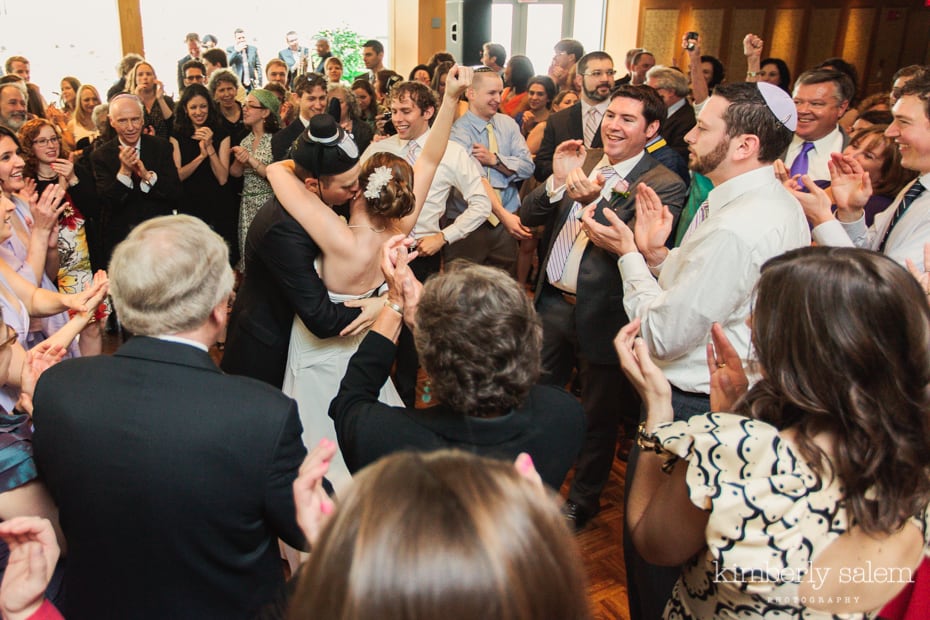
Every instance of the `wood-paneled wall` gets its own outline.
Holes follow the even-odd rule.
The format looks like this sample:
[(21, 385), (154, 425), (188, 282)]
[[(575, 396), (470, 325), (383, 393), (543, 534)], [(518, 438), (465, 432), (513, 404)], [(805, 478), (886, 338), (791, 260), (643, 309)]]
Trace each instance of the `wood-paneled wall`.
[(703, 53), (718, 57), (726, 68), (728, 79), (736, 81), (742, 80), (746, 70), (741, 41), (749, 31), (758, 35), (766, 42), (762, 55), (783, 58), (790, 68), (793, 76), (829, 57), (839, 56), (854, 64), (859, 72), (861, 95), (888, 89), (895, 69), (909, 64), (930, 62), (930, 8), (915, 0), (887, 0), (883, 2), (864, 0), (776, 0), (769, 2), (738, 0), (695, 0), (688, 2), (673, 0), (639, 0), (639, 25), (636, 44), (654, 52), (658, 63), (676, 65), (686, 69), (687, 57), (680, 45), (683, 34), (692, 30), (701, 33)]

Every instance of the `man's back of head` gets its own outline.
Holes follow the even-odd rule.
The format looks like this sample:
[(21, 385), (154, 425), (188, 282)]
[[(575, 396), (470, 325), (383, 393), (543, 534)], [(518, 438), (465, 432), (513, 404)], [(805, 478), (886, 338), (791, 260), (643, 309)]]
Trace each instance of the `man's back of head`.
[(228, 249), (223, 239), (198, 218), (184, 215), (153, 218), (137, 226), (115, 249), (109, 267), (110, 290), (121, 321), (126, 328), (135, 334), (147, 336), (176, 334), (196, 329), (208, 320), (213, 309), (231, 293), (234, 279), (228, 260)]

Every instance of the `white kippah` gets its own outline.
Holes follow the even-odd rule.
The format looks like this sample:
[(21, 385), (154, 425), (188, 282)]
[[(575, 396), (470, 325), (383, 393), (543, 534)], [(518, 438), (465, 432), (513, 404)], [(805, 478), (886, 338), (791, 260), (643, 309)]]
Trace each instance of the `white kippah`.
[(779, 87), (766, 82), (757, 82), (757, 86), (767, 106), (771, 111), (779, 122), (793, 132), (797, 129), (797, 112), (796, 107), (791, 97), (783, 90)]

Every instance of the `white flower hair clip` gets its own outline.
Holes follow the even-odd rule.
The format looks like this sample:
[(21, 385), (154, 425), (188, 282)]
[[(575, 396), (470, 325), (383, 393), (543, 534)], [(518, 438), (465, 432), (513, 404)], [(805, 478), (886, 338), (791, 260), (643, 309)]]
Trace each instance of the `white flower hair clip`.
[(382, 190), (392, 178), (392, 172), (390, 168), (386, 166), (379, 166), (371, 173), (363, 196), (369, 199), (375, 199), (379, 197)]

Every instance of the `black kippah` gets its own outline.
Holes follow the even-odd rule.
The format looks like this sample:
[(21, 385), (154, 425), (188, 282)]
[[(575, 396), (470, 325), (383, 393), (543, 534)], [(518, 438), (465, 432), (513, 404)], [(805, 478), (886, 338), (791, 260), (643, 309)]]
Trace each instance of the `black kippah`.
[(340, 174), (350, 169), (357, 164), (359, 157), (358, 148), (351, 137), (336, 121), (331, 115), (323, 113), (312, 117), (308, 127), (295, 142), (291, 150), (290, 157), (315, 178)]

